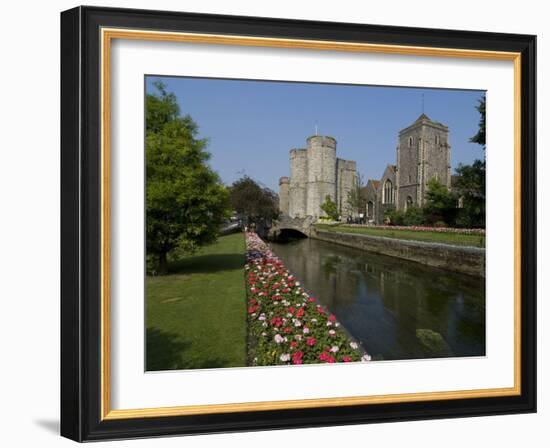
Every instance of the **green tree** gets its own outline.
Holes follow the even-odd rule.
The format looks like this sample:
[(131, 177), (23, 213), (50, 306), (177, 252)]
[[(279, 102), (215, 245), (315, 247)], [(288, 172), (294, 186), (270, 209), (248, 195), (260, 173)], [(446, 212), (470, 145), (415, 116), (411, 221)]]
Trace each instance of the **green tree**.
[(424, 224), (425, 217), (423, 209), (413, 204), (408, 206), (406, 211), (404, 212), (403, 221), (404, 225), (409, 226), (416, 226)]
[(218, 176), (207, 164), (210, 154), (205, 151), (207, 140), (197, 138), (197, 126), (190, 116), (182, 116), (174, 94), (168, 93), (162, 83), (155, 83), (156, 93), (146, 95), (146, 248), (155, 270), (160, 274), (167, 273), (167, 255), (176, 248), (185, 252), (193, 252), (199, 247), (215, 241), (222, 223), (229, 215), (229, 195)]
[(476, 108), (480, 114), (480, 119), (478, 127), (478, 132), (474, 136), (470, 138), (470, 142), (477, 143), (481, 145), (484, 150), (486, 146), (486, 99), (485, 95), (480, 99), (478, 100), (478, 104)]
[(252, 178), (246, 175), (233, 183), (229, 189), (230, 191), (231, 204), (234, 211), (247, 218), (248, 222), (268, 221), (277, 218), (279, 213), (278, 206), (278, 199), (277, 194), (268, 188), (262, 186)]
[(331, 199), (330, 195), (326, 195), (324, 203), (320, 206), (321, 210), (324, 211), (327, 216), (331, 219), (335, 221), (337, 221), (339, 217), (339, 213), (337, 208), (337, 204)]
[(427, 182), (426, 201), (423, 209), (426, 222), (431, 225), (443, 223), (450, 225), (454, 225), (456, 214), (457, 197), (444, 185), (435, 178), (433, 178)]
[(456, 170), (458, 177), (456, 188), (457, 194), (461, 199), (462, 205), (457, 220), (457, 224), (462, 227), (474, 227), (485, 228), (485, 211), (486, 195), (485, 191), (486, 165), (485, 161), (475, 160), (472, 165), (460, 165)]
[[(470, 165), (460, 165), (456, 170), (458, 177), (456, 185), (456, 190), (462, 204), (462, 208), (459, 211), (457, 219), (457, 225), (464, 227), (485, 227), (486, 197), (485, 186), (486, 172), (486, 164), (485, 160), (476, 160)], [(477, 143), (485, 150), (486, 146), (486, 99), (484, 95), (479, 101), (476, 108), (480, 114), (480, 118), (478, 132), (469, 141)]]
[(366, 200), (362, 193), (363, 183), (363, 178), (358, 172), (353, 181), (352, 189), (348, 192), (347, 201), (348, 210), (350, 211), (352, 215), (357, 215), (366, 209)]

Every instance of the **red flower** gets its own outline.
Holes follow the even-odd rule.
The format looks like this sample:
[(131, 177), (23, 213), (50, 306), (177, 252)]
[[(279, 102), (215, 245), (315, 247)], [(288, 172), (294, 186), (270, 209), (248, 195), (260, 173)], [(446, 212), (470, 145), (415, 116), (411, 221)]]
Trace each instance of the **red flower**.
[(292, 356), (293, 365), (294, 364), (302, 364), (303, 351), (296, 351)]
[(307, 338), (306, 343), (308, 346), (314, 346), (316, 343), (316, 339), (312, 337), (308, 337), (310, 338)]
[(275, 317), (270, 320), (271, 325), (275, 326), (276, 327), (280, 327), (282, 324), (282, 318), (280, 317)]
[(326, 352), (322, 352), (319, 356), (319, 359), (322, 361), (330, 363), (334, 363), (335, 361), (333, 357)]
[(248, 309), (248, 313), (251, 314), (257, 311), (258, 307), (257, 305), (253, 305), (255, 306), (250, 306)]

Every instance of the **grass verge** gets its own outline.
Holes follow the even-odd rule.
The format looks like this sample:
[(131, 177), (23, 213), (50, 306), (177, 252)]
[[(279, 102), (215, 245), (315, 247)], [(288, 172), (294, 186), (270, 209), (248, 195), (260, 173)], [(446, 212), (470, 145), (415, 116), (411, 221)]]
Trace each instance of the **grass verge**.
[(353, 233), (399, 239), (420, 241), (449, 244), (462, 246), (485, 247), (485, 235), (462, 234), (446, 232), (414, 231), (416, 230), (378, 228), (374, 227), (354, 227), (342, 225), (328, 225), (318, 224), (314, 226), (320, 230), (341, 233)]
[(203, 248), (196, 254), (182, 259), (169, 265), (170, 275), (146, 278), (146, 367), (148, 371), (160, 370), (234, 367), (246, 365), (246, 296), (244, 280), (245, 248), (244, 236), (240, 233), (221, 237), (216, 243)]

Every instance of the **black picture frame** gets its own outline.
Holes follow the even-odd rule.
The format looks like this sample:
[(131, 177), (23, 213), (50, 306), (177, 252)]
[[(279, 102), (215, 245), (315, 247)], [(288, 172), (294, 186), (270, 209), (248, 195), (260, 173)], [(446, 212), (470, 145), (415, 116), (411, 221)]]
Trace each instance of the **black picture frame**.
[[(61, 13), (61, 421), (61, 435), (77, 441), (150, 437), (157, 436), (305, 427), (536, 412), (536, 60), (536, 36), (526, 35), (324, 22), (92, 7), (78, 7)], [(100, 31), (102, 27), (329, 41), (513, 52), (521, 53), (521, 381), (521, 395), (511, 396), (279, 410), (101, 420), (101, 238), (100, 67)]]

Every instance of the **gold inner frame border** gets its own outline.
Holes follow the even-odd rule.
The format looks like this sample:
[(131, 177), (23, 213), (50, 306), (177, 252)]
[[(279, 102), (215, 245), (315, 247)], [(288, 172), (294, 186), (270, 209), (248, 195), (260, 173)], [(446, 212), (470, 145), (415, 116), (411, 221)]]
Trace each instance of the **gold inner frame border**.
[[(272, 38), (176, 32), (164, 32), (133, 29), (101, 28), (101, 35), (101, 198), (101, 361), (101, 393), (100, 418), (106, 420), (194, 415), (220, 413), (261, 411), (359, 405), (510, 396), (521, 395), (521, 196), (521, 53), (463, 49), (312, 40)], [(253, 402), (126, 409), (111, 409), (110, 364), (110, 216), (110, 128), (110, 83), (111, 43), (113, 39), (122, 39), (263, 47), (370, 53), (514, 61), (514, 67), (514, 367), (514, 387), (500, 388), (359, 396)]]

